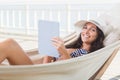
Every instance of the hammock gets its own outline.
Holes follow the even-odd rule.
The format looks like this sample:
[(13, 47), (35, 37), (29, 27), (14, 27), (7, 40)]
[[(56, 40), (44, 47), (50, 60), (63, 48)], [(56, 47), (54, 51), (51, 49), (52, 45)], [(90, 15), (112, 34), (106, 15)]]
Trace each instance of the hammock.
[[(66, 60), (64, 60), (52, 63), (45, 64), (27, 65), (5, 66), (0, 66), (0, 80), (33, 80), (92, 80), (99, 79), (102, 75), (111, 62), (115, 55), (118, 51), (120, 47), (120, 39), (114, 43), (111, 44), (103, 48), (86, 55), (75, 58), (70, 59)], [(68, 37), (63, 40), (67, 43), (65, 44), (69, 44), (69, 42), (74, 41), (76, 37), (77, 36), (73, 34), (71, 38), (71, 36), (66, 36)], [(31, 51), (30, 54), (39, 52), (35, 50), (36, 51)], [(112, 38), (114, 37), (109, 37)]]
[[(91, 78), (93, 75), (93, 77), (95, 76), (96, 78), (96, 75), (94, 75), (103, 65), (107, 60), (108, 59), (109, 59), (112, 54), (113, 53), (117, 53), (118, 49), (120, 46), (120, 40), (115, 43), (108, 46), (106, 46), (106, 47), (91, 53), (91, 54), (86, 55), (75, 58), (70, 59), (62, 61), (60, 61), (52, 63), (45, 64), (29, 65), (13, 66), (0, 66), (0, 80), (31, 80), (87, 80)], [(90, 79), (93, 80), (95, 79)]]

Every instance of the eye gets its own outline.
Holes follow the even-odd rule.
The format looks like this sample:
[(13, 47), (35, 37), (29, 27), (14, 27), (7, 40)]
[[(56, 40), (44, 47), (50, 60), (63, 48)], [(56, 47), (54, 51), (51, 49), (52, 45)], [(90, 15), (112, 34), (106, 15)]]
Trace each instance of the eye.
[(91, 31), (96, 32), (96, 29), (95, 28), (91, 28)]
[(87, 28), (86, 24), (84, 27), (83, 25), (83, 29), (87, 29)]

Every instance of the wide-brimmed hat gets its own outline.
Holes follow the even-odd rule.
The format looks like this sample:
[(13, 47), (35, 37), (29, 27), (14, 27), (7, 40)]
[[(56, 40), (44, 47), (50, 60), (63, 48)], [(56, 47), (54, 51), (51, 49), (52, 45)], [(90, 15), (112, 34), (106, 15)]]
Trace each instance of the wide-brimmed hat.
[(75, 25), (77, 33), (80, 33), (80, 31), (78, 31), (78, 28), (83, 28), (84, 25), (90, 22), (91, 23), (95, 25), (101, 30), (104, 32), (102, 33), (105, 33), (104, 30), (105, 23), (102, 21), (100, 21), (96, 20), (98, 21), (94, 20), (81, 20), (77, 22), (76, 21)]
[[(109, 31), (108, 26), (104, 20), (97, 18), (98, 19), (85, 20), (81, 20), (75, 23), (75, 25), (76, 29), (75, 27), (77, 34), (80, 34), (81, 30), (85, 24), (89, 22), (92, 23), (98, 27), (99, 29), (103, 31), (104, 35), (107, 35)], [(109, 25), (109, 27), (110, 27), (110, 26)]]

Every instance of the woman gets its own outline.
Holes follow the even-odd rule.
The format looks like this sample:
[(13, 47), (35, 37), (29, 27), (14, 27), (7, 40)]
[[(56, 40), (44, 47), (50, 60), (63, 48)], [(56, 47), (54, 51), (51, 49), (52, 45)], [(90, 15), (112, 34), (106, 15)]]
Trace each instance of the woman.
[[(103, 47), (104, 34), (101, 27), (103, 26), (99, 25), (96, 21), (90, 20), (92, 21), (80, 21), (75, 25), (82, 27), (82, 31), (81, 31), (79, 36), (77, 40), (70, 44), (65, 46), (63, 41), (59, 38), (56, 37), (52, 39), (53, 44), (56, 48), (58, 51), (60, 55), (60, 57), (58, 58), (48, 56), (44, 57), (43, 63), (47, 63), (53, 61), (59, 60), (63, 60), (71, 58), (80, 56), (86, 54), (87, 54), (94, 51), (99, 49)], [(6, 59), (8, 60), (11, 65), (21, 65), (34, 64), (30, 58), (29, 58), (18, 44), (17, 42), (12, 39), (7, 39), (9, 40), (6, 40), (0, 43), (0, 63)]]
[(76, 26), (82, 26), (82, 30), (77, 40), (72, 43), (68, 45), (64, 46), (64, 42), (61, 39), (57, 38), (53, 38), (52, 41), (53, 39), (53, 44), (59, 52), (60, 56), (59, 58), (49, 56), (45, 56), (43, 60), (43, 63), (47, 63), (56, 61), (57, 60), (62, 60), (71, 58), (76, 57), (87, 54), (94, 51), (99, 49), (103, 47), (104, 45), (103, 46), (104, 35), (103, 31), (100, 29), (102, 29), (100, 24), (99, 24), (95, 21), (93, 20), (89, 20), (91, 21), (80, 21), (76, 23)]

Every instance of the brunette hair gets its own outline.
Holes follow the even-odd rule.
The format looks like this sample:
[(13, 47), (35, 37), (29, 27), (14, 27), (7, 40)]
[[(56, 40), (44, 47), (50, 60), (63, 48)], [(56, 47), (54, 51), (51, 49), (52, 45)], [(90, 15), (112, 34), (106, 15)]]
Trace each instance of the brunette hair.
[[(102, 30), (100, 30), (97, 26), (97, 32), (98, 36), (94, 42), (92, 42), (90, 50), (90, 52), (92, 52), (99, 49), (104, 47), (103, 42), (104, 38), (104, 34)], [(82, 43), (81, 36), (80, 34), (77, 40), (76, 40), (72, 43), (65, 46), (67, 48), (75, 48), (73, 49), (80, 48), (81, 47), (83, 42)]]

